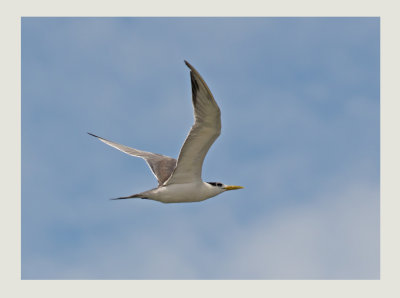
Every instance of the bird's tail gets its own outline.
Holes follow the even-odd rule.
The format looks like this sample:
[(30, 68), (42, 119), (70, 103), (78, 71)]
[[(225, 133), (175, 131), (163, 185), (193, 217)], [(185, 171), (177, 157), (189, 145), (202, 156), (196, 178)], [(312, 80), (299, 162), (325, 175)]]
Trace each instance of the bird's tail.
[(124, 197), (113, 198), (110, 200), (117, 200), (124, 199), (139, 198), (145, 198), (140, 194), (135, 194), (130, 196)]

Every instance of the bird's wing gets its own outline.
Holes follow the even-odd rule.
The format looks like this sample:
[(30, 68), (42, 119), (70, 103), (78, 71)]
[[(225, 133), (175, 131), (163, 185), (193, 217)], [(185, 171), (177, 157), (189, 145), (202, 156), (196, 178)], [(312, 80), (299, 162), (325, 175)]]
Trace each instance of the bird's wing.
[(140, 157), (144, 159), (147, 163), (151, 169), (154, 175), (157, 179), (161, 186), (171, 175), (176, 166), (177, 161), (173, 158), (166, 156), (158, 154), (143, 151), (128, 147), (105, 139), (90, 133), (87, 134), (94, 136), (104, 143), (121, 151), (132, 156)]
[(163, 185), (173, 184), (188, 183), (197, 181), (201, 181), (202, 166), (205, 157), (209, 149), (220, 134), (221, 128), (220, 110), (208, 87), (198, 72), (185, 60), (186, 65), (190, 68), (191, 83), (192, 91), (192, 99), (194, 110), (194, 115), (195, 121), (181, 149), (176, 167), (171, 176)]

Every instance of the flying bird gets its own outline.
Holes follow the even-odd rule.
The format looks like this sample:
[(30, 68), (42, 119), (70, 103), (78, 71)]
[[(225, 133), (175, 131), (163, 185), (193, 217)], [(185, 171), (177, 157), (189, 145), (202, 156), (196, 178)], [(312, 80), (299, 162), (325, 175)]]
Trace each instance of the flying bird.
[(104, 143), (132, 156), (143, 158), (147, 162), (158, 182), (158, 187), (153, 189), (129, 196), (116, 198), (113, 200), (137, 198), (148, 199), (158, 201), (165, 203), (198, 202), (215, 196), (229, 190), (235, 190), (244, 188), (240, 186), (228, 185), (218, 182), (203, 182), (201, 177), (203, 161), (210, 147), (219, 136), (221, 131), (221, 115), (220, 110), (211, 92), (203, 79), (193, 66), (185, 60), (185, 64), (189, 67), (190, 71), (192, 94), (192, 101), (194, 109), (194, 123), (180, 151), (178, 160), (167, 156), (143, 151), (128, 147), (105, 139), (90, 133), (89, 134), (97, 138)]

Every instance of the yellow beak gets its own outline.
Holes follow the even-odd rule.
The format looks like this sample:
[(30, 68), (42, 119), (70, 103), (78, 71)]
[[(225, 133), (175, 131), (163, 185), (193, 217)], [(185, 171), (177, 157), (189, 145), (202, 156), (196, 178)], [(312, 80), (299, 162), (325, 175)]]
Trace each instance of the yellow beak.
[(245, 187), (240, 186), (228, 185), (223, 188), (226, 190), (233, 190), (242, 189)]

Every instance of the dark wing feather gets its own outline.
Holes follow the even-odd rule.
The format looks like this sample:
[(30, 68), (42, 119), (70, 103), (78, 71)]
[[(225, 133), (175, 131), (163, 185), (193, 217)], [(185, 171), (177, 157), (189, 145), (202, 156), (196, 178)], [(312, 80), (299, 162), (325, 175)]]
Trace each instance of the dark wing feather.
[(192, 89), (192, 99), (194, 110), (194, 115), (195, 121), (181, 149), (176, 167), (170, 178), (165, 183), (165, 185), (171, 184), (188, 183), (197, 181), (201, 181), (202, 166), (205, 157), (209, 149), (220, 134), (221, 130), (221, 115), (220, 110), (207, 85), (195, 68), (185, 61), (186, 65), (190, 68), (191, 83)]

